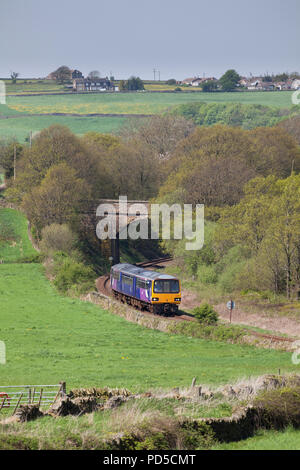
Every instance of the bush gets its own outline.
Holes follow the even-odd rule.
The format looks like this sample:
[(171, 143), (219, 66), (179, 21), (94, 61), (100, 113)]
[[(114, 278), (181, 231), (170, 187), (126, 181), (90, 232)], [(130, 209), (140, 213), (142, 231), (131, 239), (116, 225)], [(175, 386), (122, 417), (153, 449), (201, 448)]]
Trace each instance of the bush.
[(211, 305), (207, 304), (204, 304), (199, 307), (194, 308), (193, 313), (195, 317), (199, 322), (199, 323), (207, 325), (213, 325), (217, 324), (218, 320), (218, 315)]
[(208, 265), (210, 266), (203, 265), (199, 265), (198, 268), (197, 272), (197, 276), (200, 281), (201, 282), (205, 284), (214, 284), (217, 282), (218, 278), (214, 265)]
[(299, 428), (300, 426), (300, 388), (298, 387), (293, 388), (285, 387), (286, 388), (262, 392), (254, 401), (254, 405), (259, 411), (259, 421), (258, 425), (262, 427), (279, 429), (283, 429), (290, 425)]
[(42, 251), (51, 256), (54, 252), (61, 251), (68, 253), (72, 251), (76, 242), (76, 237), (71, 230), (66, 224), (60, 224), (54, 223), (47, 226), (42, 229), (42, 240), (40, 244)]
[(82, 293), (86, 292), (94, 287), (94, 282), (96, 275), (92, 268), (83, 264), (84, 263), (80, 262), (62, 254), (56, 255), (55, 264), (55, 273), (56, 275), (54, 283), (58, 290), (62, 292), (66, 292), (70, 289), (76, 290), (77, 292)]

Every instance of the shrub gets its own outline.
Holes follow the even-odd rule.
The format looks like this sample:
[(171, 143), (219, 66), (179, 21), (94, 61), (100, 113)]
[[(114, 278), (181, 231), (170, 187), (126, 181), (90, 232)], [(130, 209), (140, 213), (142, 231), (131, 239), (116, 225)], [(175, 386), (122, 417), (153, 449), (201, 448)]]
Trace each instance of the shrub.
[(92, 268), (83, 264), (83, 263), (75, 260), (67, 256), (59, 255), (61, 256), (57, 256), (55, 262), (55, 272), (56, 276), (54, 284), (60, 292), (65, 292), (72, 288), (73, 290), (76, 289), (80, 294), (89, 290), (94, 286), (94, 282), (96, 275)]
[(199, 307), (194, 308), (193, 313), (195, 317), (199, 322), (200, 323), (207, 325), (213, 325), (217, 324), (218, 320), (218, 315), (211, 305), (207, 304), (204, 304)]
[(218, 278), (214, 265), (208, 265), (210, 266), (203, 265), (199, 265), (197, 271), (197, 276), (200, 281), (205, 284), (214, 284), (217, 282)]
[(43, 251), (51, 256), (54, 252), (61, 251), (68, 253), (73, 249), (76, 242), (76, 237), (71, 230), (66, 224), (60, 224), (54, 223), (47, 226), (42, 229), (42, 240), (40, 244), (42, 251)]
[(283, 429), (292, 424), (296, 428), (300, 428), (300, 388), (298, 387), (293, 388), (285, 387), (286, 388), (262, 392), (254, 401), (254, 405), (259, 411), (259, 421), (258, 425), (264, 427), (268, 428)]

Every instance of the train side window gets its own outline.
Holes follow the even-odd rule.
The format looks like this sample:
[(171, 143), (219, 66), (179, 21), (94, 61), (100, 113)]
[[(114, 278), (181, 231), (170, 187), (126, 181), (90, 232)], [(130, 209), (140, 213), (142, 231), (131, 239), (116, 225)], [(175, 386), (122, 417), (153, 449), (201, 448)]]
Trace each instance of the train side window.
[(117, 271), (113, 271), (112, 275), (113, 279), (115, 279), (119, 281), (120, 279), (120, 272)]
[(147, 288), (146, 283), (147, 285), (146, 281), (139, 279), (137, 279), (136, 286), (138, 288), (146, 289)]
[(123, 275), (122, 278), (123, 282), (128, 285), (131, 286), (133, 285), (133, 278), (125, 275)]

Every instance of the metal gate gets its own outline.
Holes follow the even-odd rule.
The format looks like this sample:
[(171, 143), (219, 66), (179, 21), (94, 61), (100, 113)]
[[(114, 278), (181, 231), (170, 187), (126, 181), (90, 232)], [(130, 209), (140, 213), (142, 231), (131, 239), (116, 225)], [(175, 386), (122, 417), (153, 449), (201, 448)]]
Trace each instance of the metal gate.
[(59, 384), (51, 385), (36, 385), (0, 386), (0, 413), (2, 412), (6, 414), (14, 414), (21, 404), (36, 404), (40, 407), (46, 407), (48, 408), (53, 405), (57, 398), (66, 395), (66, 386), (65, 382), (60, 382)]

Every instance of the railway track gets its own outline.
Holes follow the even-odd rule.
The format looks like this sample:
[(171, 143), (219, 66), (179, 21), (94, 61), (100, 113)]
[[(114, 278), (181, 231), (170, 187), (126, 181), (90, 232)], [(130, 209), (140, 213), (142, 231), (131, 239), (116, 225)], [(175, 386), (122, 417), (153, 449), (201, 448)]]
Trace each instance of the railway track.
[[(292, 343), (297, 340), (297, 338), (293, 338), (267, 334), (262, 333), (245, 328), (244, 331), (250, 335), (266, 339), (272, 342), (279, 342)], [(113, 295), (110, 286), (110, 275), (105, 275), (100, 277), (96, 281), (96, 286), (98, 291), (106, 296), (113, 297)], [(136, 263), (137, 266), (148, 268), (158, 266), (166, 262), (172, 261), (172, 257), (162, 257), (151, 261)], [(180, 313), (172, 317), (169, 317), (170, 320), (177, 321), (197, 321), (193, 316), (186, 313), (180, 314)], [(152, 313), (145, 311), (142, 312), (145, 314), (153, 315)]]

